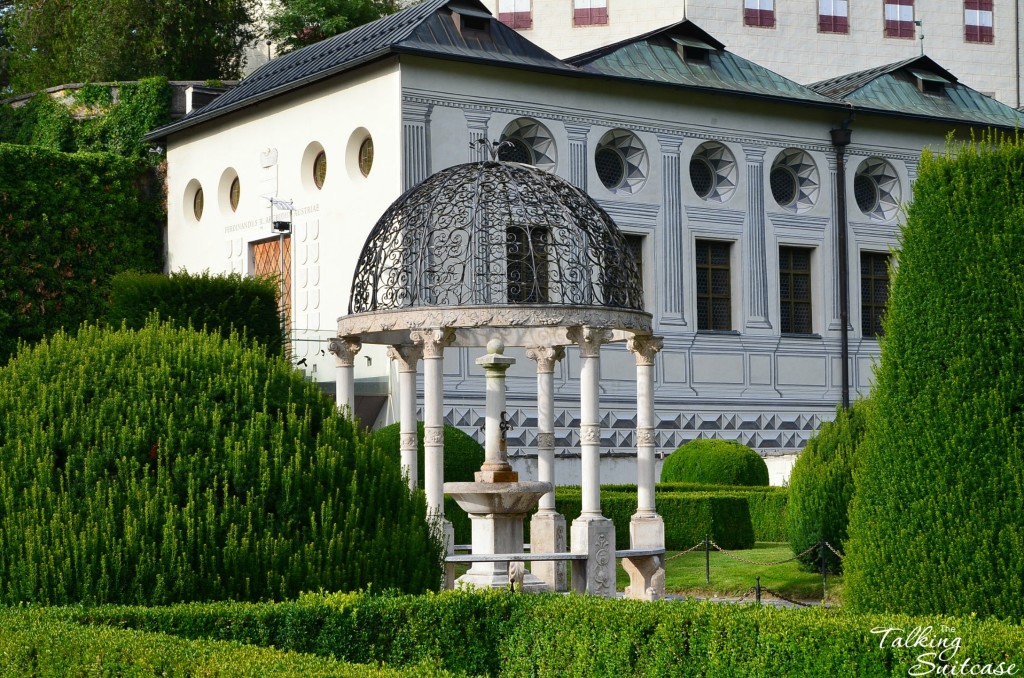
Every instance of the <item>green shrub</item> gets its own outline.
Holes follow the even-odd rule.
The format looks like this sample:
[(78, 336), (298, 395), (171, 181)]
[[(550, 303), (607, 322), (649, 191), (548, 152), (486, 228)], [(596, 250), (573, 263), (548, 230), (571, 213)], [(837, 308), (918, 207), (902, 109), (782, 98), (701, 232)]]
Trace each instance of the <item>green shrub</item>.
[[(706, 534), (721, 547), (730, 550), (751, 548), (754, 544), (754, 533), (746, 497), (742, 493), (712, 492), (656, 492), (655, 499), (656, 509), (664, 521), (666, 546), (667, 550), (684, 550), (704, 540)], [(630, 549), (629, 523), (637, 508), (636, 493), (601, 491), (601, 513), (614, 522), (616, 530), (616, 549)], [(556, 487), (556, 510), (563, 515), (568, 525), (580, 515), (582, 508), (580, 487)]]
[(0, 144), (0, 231), (4, 239), (0, 252), (0, 366), (14, 353), (19, 341), (32, 343), (62, 328), (76, 328), (84, 321), (98, 319), (104, 315), (110, 277), (124, 270), (156, 271), (161, 266), (161, 234), (166, 219), (159, 195), (147, 195), (139, 188), (147, 175), (144, 165), (109, 154), (66, 154), (33, 147)]
[(294, 652), (214, 640), (186, 640), (162, 634), (95, 626), (84, 626), (59, 619), (48, 618), (45, 612), (30, 610), (0, 610), (4, 633), (0, 635), (0, 677), (93, 675), (130, 676), (172, 676), (277, 677), (334, 676), (338, 677), (442, 675), (440, 670), (415, 669), (399, 670), (347, 664), (329, 658), (298, 654)]
[(114, 276), (111, 282), (111, 298), (106, 320), (115, 328), (125, 324), (130, 330), (143, 328), (154, 311), (162, 318), (180, 326), (206, 330), (227, 338), (235, 331), (262, 344), (270, 354), (281, 354), (286, 342), (277, 299), (278, 287), (276, 282), (266, 278), (244, 277), (239, 274), (215, 276), (205, 273), (194, 275), (183, 271), (168, 275), (125, 272)]
[(869, 422), (850, 515), (845, 581), (846, 602), (857, 609), (925, 614), (969, 614), (1024, 620), (1024, 411), (1024, 144), (1024, 139), (1001, 140), (987, 135), (979, 143), (951, 147), (944, 158), (923, 154), (895, 270), (873, 397), (877, 411)]
[[(366, 664), (382, 662), (387, 666), (433, 665), (463, 675), (601, 676), (705, 676), (731, 678), (749, 676), (905, 678), (916, 664), (921, 676), (929, 661), (945, 671), (970, 658), (969, 666), (1000, 665), (1024, 666), (1024, 629), (1019, 625), (965, 618), (854, 614), (844, 610), (820, 608), (798, 610), (752, 605), (728, 605), (690, 600), (649, 602), (547, 594), (527, 595), (492, 592), (447, 592), (429, 596), (363, 595), (309, 595), (296, 602), (273, 605), (220, 604), (143, 608), (101, 608), (60, 613), (84, 624), (103, 624), (198, 638), (232, 640)], [(926, 630), (930, 639), (959, 643), (946, 666), (934, 659), (934, 648), (894, 645), (895, 635), (907, 640), (915, 627)], [(898, 628), (885, 639), (874, 629)]]
[(370, 585), (422, 592), (440, 585), (442, 547), (431, 538), (422, 498), (409, 493), (392, 458), (372, 447), (324, 394), (283, 361), (233, 340), (152, 323), (140, 331), (112, 331), (83, 326), (76, 339), (60, 333), (18, 356), (0, 371), (0, 562), (0, 601), (165, 603), (184, 600), (283, 599), (309, 589), (347, 590)]
[(769, 482), (767, 466), (763, 459), (752, 449), (735, 441), (712, 439), (702, 439), (692, 441), (681, 446), (664, 460), (661, 475), (661, 483), (674, 482), (753, 486), (767, 486)]
[[(789, 541), (795, 554), (800, 554), (824, 540), (837, 549), (842, 549), (847, 539), (848, 521), (848, 507), (854, 491), (853, 474), (860, 457), (859, 448), (863, 440), (871, 410), (871, 401), (861, 400), (854, 403), (849, 411), (837, 406), (836, 418), (831, 422), (825, 423), (810, 440), (795, 464), (790, 477), (790, 502), (788, 516)], [(842, 561), (826, 548), (823, 556), (821, 549), (801, 557), (802, 565), (820, 571), (822, 556), (829, 572), (838, 573), (842, 571)]]
[[(444, 429), (444, 482), (469, 482), (475, 479), (474, 473), (479, 471), (484, 461), (484, 448), (469, 435), (456, 427), (445, 424)], [(454, 536), (456, 544), (467, 544), (471, 542), (471, 522), (467, 513), (450, 497), (446, 495), (444, 499), (445, 507), (445, 517), (453, 524)], [(396, 423), (381, 428), (373, 433), (374, 443), (396, 461), (400, 460), (400, 424)], [(424, 445), (424, 425), (421, 420), (417, 425), (417, 447), (418, 487), (423, 487), (425, 482)]]

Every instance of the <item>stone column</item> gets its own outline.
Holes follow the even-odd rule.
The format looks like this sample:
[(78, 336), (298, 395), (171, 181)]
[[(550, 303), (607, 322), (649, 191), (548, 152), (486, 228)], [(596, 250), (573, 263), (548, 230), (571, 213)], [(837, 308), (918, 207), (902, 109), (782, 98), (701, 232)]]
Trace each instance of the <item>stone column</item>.
[(770, 330), (769, 313), (766, 241), (766, 220), (764, 182), (764, 162), (766, 148), (743, 146), (747, 167), (748, 203), (744, 248), (745, 255), (745, 268), (749, 276), (746, 292), (747, 304), (744, 315), (745, 329)]
[(678, 135), (658, 134), (661, 151), (663, 168), (664, 222), (665, 244), (664, 259), (668, 264), (659, 266), (664, 273), (662, 298), (663, 302), (662, 323), (686, 326), (683, 308), (683, 276), (680, 265), (684, 260), (684, 231), (682, 197), (681, 154), (682, 139)]
[(407, 478), (410, 490), (415, 490), (418, 484), (418, 475), (416, 393), (417, 364), (423, 354), (421, 347), (395, 345), (388, 348), (388, 356), (398, 364), (399, 373), (400, 439), (400, 448), (402, 472)]
[(500, 340), (491, 340), (487, 346), (488, 354), (476, 360), (476, 364), (482, 367), (485, 373), (485, 459), (480, 471), (475, 473), (475, 482), (510, 483), (518, 481), (518, 474), (511, 469), (507, 456), (505, 409), (506, 400), (505, 387), (505, 373), (516, 362), (514, 358), (503, 356), (504, 346)]
[[(537, 431), (538, 480), (555, 486), (554, 461), (554, 370), (556, 363), (565, 357), (565, 349), (559, 346), (528, 347), (527, 357), (537, 362)], [(541, 497), (538, 512), (531, 518), (531, 551), (539, 553), (566, 552), (566, 519), (556, 511), (554, 489)], [(531, 572), (549, 585), (549, 590), (562, 592), (567, 590), (567, 567), (564, 561), (536, 561), (531, 564)]]
[(602, 516), (600, 504), (600, 439), (601, 435), (599, 386), (600, 382), (600, 346), (611, 339), (611, 330), (577, 326), (569, 329), (568, 338), (579, 346), (581, 364), (580, 375), (581, 400), (580, 427), (582, 474), (582, 513), (572, 524), (571, 546), (574, 553), (587, 553), (587, 561), (573, 561), (573, 586), (576, 591), (611, 597), (615, 592), (615, 528), (611, 520)]
[(424, 366), (424, 484), (428, 514), (438, 520), (449, 547), (453, 546), (451, 523), (444, 519), (443, 469), (444, 464), (443, 401), (443, 348), (453, 342), (454, 334), (448, 329), (413, 330), (410, 334), (412, 340), (422, 349)]
[[(630, 522), (630, 539), (631, 549), (665, 548), (664, 523), (655, 506), (654, 373), (654, 358), (663, 346), (663, 338), (650, 336), (635, 336), (627, 342), (628, 349), (635, 355), (637, 370), (637, 467), (638, 507)], [(627, 598), (658, 599), (664, 597), (664, 555), (658, 555), (640, 559), (623, 559), (623, 567), (630, 575), (631, 583), (626, 592)]]
[(569, 141), (569, 181), (583, 191), (587, 190), (588, 163), (587, 152), (588, 133), (591, 128), (590, 124), (566, 123), (565, 126)]
[(336, 403), (340, 412), (346, 413), (348, 417), (354, 418), (354, 360), (361, 348), (361, 340), (351, 337), (331, 338), (329, 342), (329, 351), (336, 357)]

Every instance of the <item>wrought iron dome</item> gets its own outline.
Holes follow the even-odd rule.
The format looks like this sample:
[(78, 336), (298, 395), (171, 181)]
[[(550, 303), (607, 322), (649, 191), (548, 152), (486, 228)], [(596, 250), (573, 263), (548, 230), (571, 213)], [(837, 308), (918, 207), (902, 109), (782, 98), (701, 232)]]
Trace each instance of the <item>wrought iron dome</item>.
[(629, 320), (611, 324), (639, 329), (649, 325), (650, 316), (643, 311), (642, 286), (637, 265), (625, 240), (612, 219), (594, 200), (565, 180), (530, 165), (495, 160), (458, 165), (437, 172), (396, 200), (375, 225), (363, 248), (353, 281), (348, 313), (359, 314), (433, 308), (516, 307), (533, 309), (543, 316), (558, 306), (623, 312)]

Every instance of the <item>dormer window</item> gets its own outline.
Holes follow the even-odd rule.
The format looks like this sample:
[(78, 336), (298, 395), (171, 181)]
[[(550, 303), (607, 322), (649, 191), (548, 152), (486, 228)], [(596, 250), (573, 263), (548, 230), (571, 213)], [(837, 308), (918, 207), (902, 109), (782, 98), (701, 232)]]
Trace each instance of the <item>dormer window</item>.
[(917, 69), (909, 69), (916, 82), (919, 91), (927, 94), (940, 95), (944, 93), (946, 85), (950, 84), (950, 81), (940, 75), (928, 71)]
[(702, 41), (693, 38), (682, 36), (672, 36), (672, 39), (676, 46), (677, 54), (685, 61), (690, 63), (707, 64), (709, 60), (710, 53), (714, 48), (710, 45)]
[(464, 35), (468, 32), (485, 33), (489, 32), (491, 15), (485, 12), (476, 9), (460, 7), (453, 7), (453, 18), (460, 32)]

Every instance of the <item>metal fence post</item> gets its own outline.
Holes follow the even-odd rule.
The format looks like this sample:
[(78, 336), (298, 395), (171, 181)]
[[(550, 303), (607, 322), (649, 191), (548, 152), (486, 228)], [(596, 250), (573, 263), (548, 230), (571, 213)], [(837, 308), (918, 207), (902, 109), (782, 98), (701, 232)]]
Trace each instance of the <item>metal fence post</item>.
[(823, 538), (819, 543), (819, 548), (821, 559), (821, 569), (823, 585), (823, 603), (827, 596), (827, 577), (826, 544), (825, 540)]
[(761, 591), (760, 576), (756, 576), (756, 602), (759, 606), (761, 603)]
[(704, 543), (705, 556), (706, 564), (706, 584), (710, 584), (710, 565), (709, 542), (709, 536), (706, 532)]

